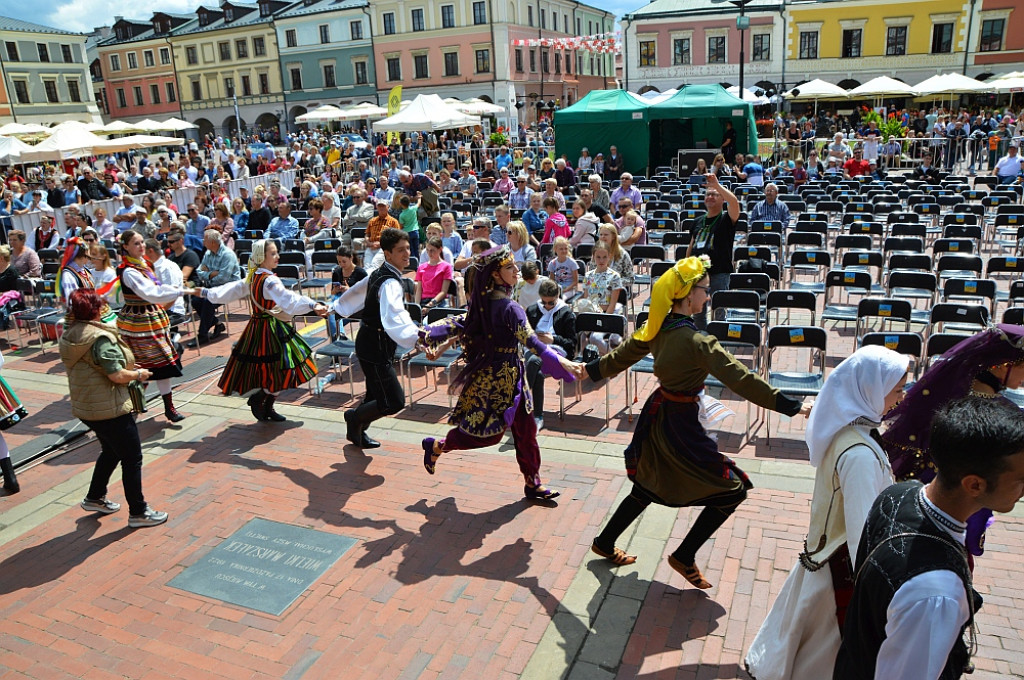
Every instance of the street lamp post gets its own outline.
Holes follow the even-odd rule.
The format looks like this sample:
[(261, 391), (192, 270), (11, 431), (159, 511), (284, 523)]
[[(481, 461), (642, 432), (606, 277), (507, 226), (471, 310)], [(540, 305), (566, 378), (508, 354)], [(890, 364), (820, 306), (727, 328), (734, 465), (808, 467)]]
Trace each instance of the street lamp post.
[(749, 28), (749, 19), (745, 14), (745, 7), (753, 0), (710, 0), (716, 4), (727, 2), (739, 8), (739, 15), (736, 21), (736, 26), (740, 34), (739, 65), (739, 96), (743, 98), (745, 55), (745, 39), (746, 29)]

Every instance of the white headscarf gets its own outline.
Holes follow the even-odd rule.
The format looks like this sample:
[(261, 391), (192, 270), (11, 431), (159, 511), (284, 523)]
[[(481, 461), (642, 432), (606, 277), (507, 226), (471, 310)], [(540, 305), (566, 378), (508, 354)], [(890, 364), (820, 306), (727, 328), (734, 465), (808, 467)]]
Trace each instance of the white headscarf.
[(538, 302), (538, 306), (541, 312), (541, 317), (535, 330), (538, 332), (554, 333), (553, 326), (553, 318), (556, 312), (567, 305), (561, 296), (557, 296), (553, 307), (549, 309)]
[(868, 346), (860, 349), (841, 363), (828, 377), (811, 411), (806, 431), (806, 439), (810, 454), (810, 463), (816, 467), (821, 463), (838, 432), (859, 418), (865, 418), (879, 423), (883, 415), (885, 397), (898, 383), (907, 370), (910, 358), (881, 346)]

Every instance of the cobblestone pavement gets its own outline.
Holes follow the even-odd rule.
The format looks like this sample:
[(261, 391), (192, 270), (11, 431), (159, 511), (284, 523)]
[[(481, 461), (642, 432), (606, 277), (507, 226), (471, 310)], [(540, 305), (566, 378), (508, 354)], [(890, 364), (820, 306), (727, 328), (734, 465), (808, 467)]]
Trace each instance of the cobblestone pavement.
[[(110, 516), (87, 515), (79, 508), (99, 446), (89, 437), (77, 439), (63, 455), (40, 461), (21, 472), (22, 494), (0, 498), (0, 672), (3, 678), (126, 678), (451, 679), (745, 678), (741, 659), (796, 558), (807, 524), (812, 478), (802, 438), (804, 422), (771, 417), (770, 430), (752, 410), (753, 438), (746, 437), (746, 405), (725, 398), (736, 413), (721, 436), (722, 449), (737, 459), (756, 484), (748, 500), (697, 557), (714, 588), (703, 593), (687, 586), (665, 561), (698, 511), (651, 507), (622, 541), (639, 562), (616, 570), (589, 552), (591, 541), (627, 488), (620, 454), (631, 433), (623, 377), (609, 382), (610, 424), (605, 428), (605, 386), (587, 386), (579, 403), (568, 388), (565, 420), (557, 419), (557, 386), (548, 382), (546, 425), (541, 434), (545, 480), (564, 493), (555, 506), (526, 503), (510, 441), (486, 450), (444, 455), (433, 477), (421, 468), (420, 437), (442, 432), (448, 396), (419, 373), (412, 378), (414, 406), (372, 429), (383, 448), (362, 453), (344, 442), (341, 410), (352, 398), (346, 379), (333, 383), (322, 396), (295, 389), (281, 397), (287, 424), (253, 423), (243, 400), (217, 395), (214, 374), (192, 381), (176, 398), (187, 419), (172, 427), (154, 410), (139, 422), (145, 442), (144, 492), (152, 505), (171, 514), (166, 526), (129, 530), (125, 510)], [(169, 582), (255, 516), (354, 538), (358, 542), (277, 617), (173, 588)], [(1019, 510), (994, 525), (975, 577), (986, 603), (978, 618), (981, 633), (976, 678), (1024, 677), (1023, 596), (1013, 584), (1024, 580), (1024, 514)], [(34, 350), (8, 351), (4, 375), (29, 407), (31, 417), (4, 433), (12, 449), (65, 424), (70, 418), (64, 375), (52, 350), (44, 356)], [(830, 332), (831, 366), (853, 348), (848, 333)], [(228, 352), (230, 337), (204, 349), (204, 357)], [(637, 392), (641, 403), (653, 386), (649, 376), (640, 376)], [(120, 486), (114, 483), (109, 495), (123, 502)]]

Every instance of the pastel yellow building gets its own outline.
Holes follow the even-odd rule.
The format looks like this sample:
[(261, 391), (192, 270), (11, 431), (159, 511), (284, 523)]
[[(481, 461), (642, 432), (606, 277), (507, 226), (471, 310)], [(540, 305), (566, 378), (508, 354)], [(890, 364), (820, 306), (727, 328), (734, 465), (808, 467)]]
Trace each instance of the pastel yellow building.
[(845, 0), (841, 2), (818, 0), (787, 4), (787, 82), (818, 78), (847, 87), (854, 87), (880, 75), (886, 75), (913, 84), (940, 72), (959, 71), (963, 68), (971, 0)]

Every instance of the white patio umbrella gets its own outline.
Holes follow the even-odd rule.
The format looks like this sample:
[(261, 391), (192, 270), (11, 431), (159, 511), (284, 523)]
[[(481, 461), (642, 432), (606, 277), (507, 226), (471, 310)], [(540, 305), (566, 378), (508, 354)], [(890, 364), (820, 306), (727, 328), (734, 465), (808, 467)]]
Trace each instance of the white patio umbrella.
[(917, 84), (914, 89), (922, 96), (931, 95), (949, 95), (992, 91), (992, 85), (957, 73), (948, 73), (933, 76)]
[(300, 115), (295, 118), (295, 122), (301, 124), (330, 122), (340, 120), (343, 115), (342, 109), (332, 105), (324, 105)]
[(191, 129), (197, 129), (199, 125), (178, 118), (172, 117), (162, 122), (163, 128), (169, 131), (181, 131)]
[(917, 89), (895, 79), (885, 76), (879, 76), (859, 86), (848, 91), (848, 97), (870, 97), (879, 98), (889, 96), (901, 97), (910, 96), (916, 96), (918, 93)]
[(73, 159), (91, 155), (107, 141), (86, 129), (82, 123), (76, 126), (63, 124), (54, 128), (54, 132), (45, 140), (21, 153), (21, 162), (26, 162)]
[(505, 108), (478, 98), (472, 98), (453, 105), (457, 109), (467, 114), (479, 116), (496, 114), (506, 112)]
[(179, 146), (183, 144), (184, 140), (172, 137), (145, 135), (130, 135), (125, 137), (105, 141), (96, 147), (97, 152), (109, 153), (148, 148), (172, 146)]
[(796, 86), (784, 94), (784, 98), (796, 101), (805, 100), (832, 99), (840, 99), (848, 97), (848, 92), (844, 89), (838, 86), (819, 79), (815, 79)]
[(156, 120), (147, 118), (135, 123), (136, 129), (146, 132), (157, 132), (172, 131), (166, 124)]
[(380, 132), (412, 132), (430, 130), (458, 128), (479, 125), (481, 122), (479, 117), (467, 115), (447, 104), (436, 94), (418, 95), (407, 107), (396, 114), (374, 124), (374, 130)]
[(747, 88), (743, 88), (743, 92), (741, 97), (738, 86), (732, 86), (727, 88), (727, 92), (747, 102), (750, 102), (756, 105), (764, 105), (770, 103), (769, 97), (763, 95), (759, 96), (749, 89)]
[(30, 137), (31, 136), (44, 136), (50, 134), (50, 128), (45, 126), (33, 123), (24, 124), (20, 123), (10, 123), (0, 127), (0, 136)]
[(375, 120), (387, 117), (387, 109), (373, 104), (364, 102), (360, 104), (340, 110), (340, 116), (334, 120), (342, 121)]
[(0, 164), (8, 165), (20, 162), (20, 156), (22, 152), (31, 149), (31, 146), (14, 137), (0, 137)]
[(129, 134), (143, 131), (147, 128), (141, 128), (136, 124), (129, 123), (122, 121), (114, 121), (102, 127), (102, 130), (96, 131), (99, 134)]

